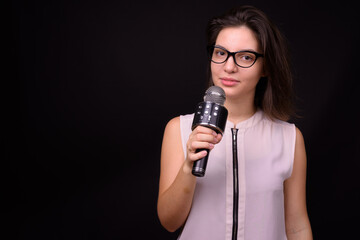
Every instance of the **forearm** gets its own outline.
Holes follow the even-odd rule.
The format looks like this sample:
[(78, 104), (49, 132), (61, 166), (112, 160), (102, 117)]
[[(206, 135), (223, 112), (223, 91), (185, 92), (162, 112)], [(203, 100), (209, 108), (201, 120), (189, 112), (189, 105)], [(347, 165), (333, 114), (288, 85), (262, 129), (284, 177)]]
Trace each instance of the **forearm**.
[(183, 165), (179, 171), (174, 181), (170, 187), (166, 191), (159, 195), (158, 204), (158, 215), (160, 220), (162, 224), (167, 230), (172, 232), (176, 230), (183, 225), (188, 215), (191, 208), (196, 182), (196, 177), (192, 175), (190, 166), (185, 161)]

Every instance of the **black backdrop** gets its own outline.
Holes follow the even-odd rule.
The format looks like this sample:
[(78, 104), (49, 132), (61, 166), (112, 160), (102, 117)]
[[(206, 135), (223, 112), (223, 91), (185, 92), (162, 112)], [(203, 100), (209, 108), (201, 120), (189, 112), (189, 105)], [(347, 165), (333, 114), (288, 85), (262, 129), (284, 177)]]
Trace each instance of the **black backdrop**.
[(12, 1), (12, 48), (10, 89), (5, 106), (7, 120), (5, 146), (7, 153), (3, 170), (5, 177), (3, 195), (8, 202), (5, 212), (14, 239), (146, 239), (176, 239), (176, 234), (167, 233), (161, 226), (156, 215), (160, 152), (163, 130), (168, 120), (180, 114), (191, 113), (206, 89), (206, 59), (204, 30), (208, 19), (237, 4), (252, 4), (264, 10), (278, 25), (289, 40), (295, 72), (297, 104), (301, 118), (294, 120), (304, 134), (308, 157), (308, 209), (315, 239), (349, 239), (352, 234), (358, 235), (354, 223), (358, 223), (359, 205), (359, 115), (358, 110), (359, 28), (356, 6), (348, 1), (337, 2), (293, 1), (147, 1), (49, 1)]

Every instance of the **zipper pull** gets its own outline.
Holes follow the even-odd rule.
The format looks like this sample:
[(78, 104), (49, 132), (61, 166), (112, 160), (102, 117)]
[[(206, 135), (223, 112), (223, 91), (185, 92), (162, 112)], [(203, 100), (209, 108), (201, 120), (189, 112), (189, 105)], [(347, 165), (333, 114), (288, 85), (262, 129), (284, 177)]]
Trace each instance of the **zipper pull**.
[(235, 128), (231, 128), (232, 132), (233, 141), (236, 141), (237, 137), (237, 135), (238, 129), (234, 127)]

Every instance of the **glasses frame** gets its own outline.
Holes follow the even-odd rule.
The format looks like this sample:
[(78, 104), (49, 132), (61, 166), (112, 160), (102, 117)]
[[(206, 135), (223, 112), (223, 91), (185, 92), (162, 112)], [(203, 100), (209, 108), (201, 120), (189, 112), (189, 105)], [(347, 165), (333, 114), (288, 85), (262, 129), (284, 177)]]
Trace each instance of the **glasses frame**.
[[(226, 62), (231, 55), (236, 65), (242, 68), (249, 68), (253, 66), (259, 57), (264, 57), (264, 55), (256, 52), (255, 51), (245, 50), (233, 52), (228, 51), (228, 50), (223, 47), (214, 45), (215, 46), (208, 46), (207, 48), (208, 54), (210, 61), (211, 61), (217, 64), (221, 64)], [(251, 53), (255, 55), (255, 59), (253, 63), (249, 66), (247, 66), (245, 67), (240, 65), (236, 62), (235, 55), (236, 53), (246, 52)], [(215, 48), (218, 48), (226, 52), (227, 52), (227, 56), (225, 60), (221, 62), (216, 62), (212, 60), (212, 55)]]

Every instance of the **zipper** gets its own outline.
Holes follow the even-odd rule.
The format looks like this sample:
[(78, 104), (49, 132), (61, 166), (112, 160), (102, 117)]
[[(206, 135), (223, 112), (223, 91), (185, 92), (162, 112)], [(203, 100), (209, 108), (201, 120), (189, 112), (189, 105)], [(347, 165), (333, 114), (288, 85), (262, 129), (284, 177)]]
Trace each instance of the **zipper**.
[(238, 225), (238, 209), (239, 189), (239, 185), (238, 168), (238, 164), (237, 143), (237, 135), (238, 129), (236, 128), (231, 128), (232, 132), (232, 140), (233, 160), (233, 217), (232, 236), (232, 240), (236, 240), (237, 239)]

